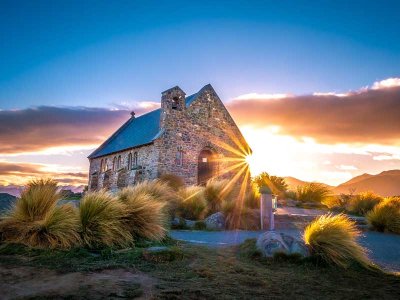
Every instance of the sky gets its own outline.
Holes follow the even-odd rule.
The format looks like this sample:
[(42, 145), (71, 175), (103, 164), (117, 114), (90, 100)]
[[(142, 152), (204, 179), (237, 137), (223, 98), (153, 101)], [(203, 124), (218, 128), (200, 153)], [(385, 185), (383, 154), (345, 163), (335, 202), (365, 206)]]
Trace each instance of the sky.
[(375, 174), (387, 169), (400, 169), (400, 26), (399, 1), (107, 1), (0, 1), (0, 185), (22, 184), (34, 176), (53, 176), (64, 184), (87, 184), (88, 161), (86, 157), (128, 118), (132, 108), (139, 114), (158, 107), (162, 91), (178, 84), (188, 94), (196, 92), (207, 83), (211, 83), (231, 113), (253, 150), (253, 155), (249, 160), (253, 175), (262, 171), (281, 176), (289, 176), (336, 185), (362, 173)]

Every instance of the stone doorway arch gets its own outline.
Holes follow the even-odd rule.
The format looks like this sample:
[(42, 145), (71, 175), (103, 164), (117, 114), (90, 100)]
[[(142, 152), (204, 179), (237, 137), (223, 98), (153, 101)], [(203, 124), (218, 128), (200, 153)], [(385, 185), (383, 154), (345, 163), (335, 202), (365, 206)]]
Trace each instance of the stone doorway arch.
[(216, 175), (216, 165), (217, 167), (216, 154), (212, 150), (208, 148), (204, 148), (204, 149), (200, 151), (200, 153), (198, 157), (198, 185), (205, 185), (208, 180), (212, 178)]

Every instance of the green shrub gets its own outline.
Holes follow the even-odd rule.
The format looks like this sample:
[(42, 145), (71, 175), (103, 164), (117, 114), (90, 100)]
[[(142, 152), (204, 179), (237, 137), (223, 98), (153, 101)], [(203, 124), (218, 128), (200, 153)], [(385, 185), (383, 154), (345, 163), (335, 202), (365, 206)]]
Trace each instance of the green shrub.
[(320, 183), (316, 183), (312, 182), (313, 183), (307, 183), (302, 186), (298, 186), (297, 188), (296, 195), (296, 200), (303, 202), (314, 202), (321, 203), (323, 202), (332, 196), (331, 191), (326, 185)]
[(135, 192), (135, 188), (127, 187), (120, 191), (117, 196), (121, 202), (125, 203), (126, 209), (126, 214), (125, 221), (127, 224), (129, 230), (134, 237), (144, 238), (149, 240), (160, 241), (165, 237), (167, 231), (166, 227), (167, 221), (167, 214), (164, 208), (168, 203), (157, 201), (152, 194), (146, 194), (142, 192), (137, 194)]
[(133, 242), (133, 238), (127, 226), (126, 221), (129, 215), (128, 212), (128, 207), (109, 193), (104, 191), (87, 193), (82, 200), (79, 209), (79, 213), (82, 229), (81, 228), (82, 239), (85, 245), (89, 247), (119, 246), (121, 247), (129, 245)]
[(330, 264), (334, 264), (344, 268), (348, 267), (351, 263), (355, 262), (364, 267), (371, 267), (372, 265), (366, 254), (367, 250), (357, 243), (357, 239), (361, 234), (354, 222), (344, 215), (343, 214), (335, 215), (328, 214), (319, 217), (309, 224), (305, 230), (303, 236), (304, 241), (311, 251), (312, 255), (319, 257), (324, 261)]
[(367, 213), (367, 221), (371, 227), (378, 231), (385, 232), (383, 231), (392, 232), (400, 235), (400, 197), (389, 197), (391, 198), (386, 198), (381, 202), (374, 207), (371, 211)]
[(178, 200), (177, 214), (181, 217), (187, 219), (194, 220), (198, 220), (203, 219), (207, 211), (207, 203), (204, 194), (204, 188), (199, 186), (189, 186), (179, 190), (177, 194), (179, 201)]
[(253, 183), (258, 187), (267, 186), (273, 193), (277, 195), (282, 196), (284, 195), (288, 188), (288, 186), (283, 177), (269, 175), (267, 172), (264, 172), (257, 176), (253, 179)]
[(364, 192), (359, 194), (352, 197), (349, 201), (347, 205), (347, 209), (349, 213), (360, 215), (365, 215), (370, 211), (378, 204), (384, 199), (380, 196), (372, 192)]
[(80, 244), (79, 227), (79, 221), (75, 207), (67, 205), (55, 206), (60, 197), (56, 182), (50, 179), (40, 179), (29, 182), (26, 188), (22, 193), (15, 205), (5, 216), (0, 223), (0, 232), (2, 232), (2, 239), (9, 243), (18, 243), (26, 245), (33, 248), (38, 248), (67, 249), (76, 246)]
[(166, 183), (172, 190), (177, 191), (185, 186), (184, 179), (183, 181), (182, 177), (172, 174), (164, 174), (160, 176), (159, 180), (164, 183)]
[(212, 214), (221, 210), (222, 205), (223, 201), (228, 201), (233, 200), (234, 194), (235, 192), (233, 187), (228, 180), (217, 180), (213, 179), (208, 181), (204, 189), (204, 196), (207, 201), (208, 205), (208, 214)]

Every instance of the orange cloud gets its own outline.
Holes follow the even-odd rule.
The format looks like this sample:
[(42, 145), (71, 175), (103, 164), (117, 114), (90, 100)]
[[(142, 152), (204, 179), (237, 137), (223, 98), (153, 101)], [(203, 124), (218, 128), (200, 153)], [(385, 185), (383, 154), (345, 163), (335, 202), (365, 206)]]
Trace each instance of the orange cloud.
[(321, 143), (331, 144), (344, 143), (351, 144), (355, 143), (366, 144), (382, 144), (391, 145), (400, 144), (400, 85), (400, 79), (396, 80), (392, 79), (374, 84), (373, 88), (356, 91), (343, 94), (321, 93), (310, 95), (271, 99), (270, 97), (264, 98), (256, 97), (231, 101), (227, 105), (235, 120), (241, 125), (250, 125), (258, 127), (269, 127), (276, 126), (281, 134), (289, 135), (299, 138), (310, 137)]
[[(41, 107), (18, 110), (6, 110), (0, 111), (0, 154), (10, 154), (32, 152), (36, 152), (55, 147), (81, 146), (86, 147), (100, 144), (125, 121), (130, 117), (129, 110), (114, 110), (99, 108), (75, 107), (77, 108), (63, 107), (46, 107)], [(135, 112), (139, 114), (149, 110), (148, 105), (143, 107), (139, 107)]]

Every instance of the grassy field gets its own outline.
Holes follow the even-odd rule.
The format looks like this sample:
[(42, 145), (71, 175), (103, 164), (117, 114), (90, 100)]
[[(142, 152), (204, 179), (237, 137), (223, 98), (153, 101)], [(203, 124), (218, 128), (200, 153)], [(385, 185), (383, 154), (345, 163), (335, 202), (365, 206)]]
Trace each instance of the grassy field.
[[(109, 249), (93, 252), (80, 248), (68, 252), (43, 250), (29, 250), (22, 246), (10, 245), (0, 247), (1, 290), (7, 291), (3, 296), (19, 291), (20, 298), (29, 299), (56, 298), (60, 299), (143, 298), (168, 299), (260, 299), (268, 298), (279, 299), (309, 299), (313, 298), (336, 299), (400, 299), (400, 277), (375, 271), (367, 271), (356, 266), (346, 270), (319, 264), (314, 261), (303, 261), (296, 259), (279, 258), (268, 260), (258, 258), (254, 250), (252, 241), (240, 247), (213, 249), (183, 244), (179, 245), (170, 240), (166, 242), (172, 250), (165, 255), (154, 257), (146, 255), (144, 244), (139, 247), (117, 251)], [(20, 292), (21, 286), (27, 290)]]

